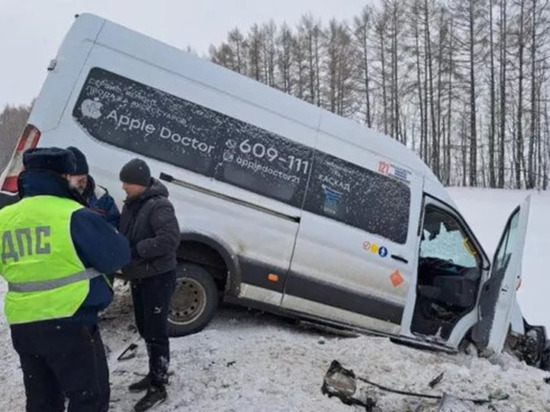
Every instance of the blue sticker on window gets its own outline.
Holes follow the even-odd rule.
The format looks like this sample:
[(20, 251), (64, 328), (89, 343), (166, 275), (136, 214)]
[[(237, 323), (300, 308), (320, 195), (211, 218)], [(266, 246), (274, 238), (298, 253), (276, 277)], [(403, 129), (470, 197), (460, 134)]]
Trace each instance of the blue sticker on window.
[(342, 192), (340, 192), (326, 185), (322, 184), (322, 188), (325, 198), (323, 208), (324, 212), (330, 214), (336, 214), (342, 196)]

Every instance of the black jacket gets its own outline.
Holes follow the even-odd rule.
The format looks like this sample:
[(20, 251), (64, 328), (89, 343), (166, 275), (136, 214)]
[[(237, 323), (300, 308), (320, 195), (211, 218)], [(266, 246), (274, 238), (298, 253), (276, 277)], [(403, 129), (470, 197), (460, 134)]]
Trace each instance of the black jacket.
[(132, 248), (132, 259), (129, 265), (123, 268), (123, 277), (130, 280), (150, 277), (176, 269), (176, 251), (180, 242), (180, 235), (179, 226), (172, 203), (168, 199), (168, 190), (162, 183), (155, 179), (151, 179), (151, 183), (147, 190), (140, 196), (126, 200), (120, 218), (120, 232), (126, 235)]

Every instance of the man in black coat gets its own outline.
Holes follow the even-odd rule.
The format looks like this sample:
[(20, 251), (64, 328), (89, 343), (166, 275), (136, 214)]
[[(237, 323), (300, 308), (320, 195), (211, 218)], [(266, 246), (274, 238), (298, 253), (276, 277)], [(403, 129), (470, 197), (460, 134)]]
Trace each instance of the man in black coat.
[(165, 388), (170, 357), (167, 324), (170, 300), (175, 286), (176, 253), (180, 239), (179, 227), (173, 206), (168, 199), (168, 190), (161, 182), (151, 177), (148, 165), (142, 159), (133, 159), (121, 169), (120, 178), (127, 196), (120, 218), (120, 230), (129, 239), (132, 250), (132, 260), (123, 270), (123, 276), (131, 281), (131, 286), (135, 318), (139, 333), (146, 343), (149, 359), (149, 373), (144, 379), (131, 385), (129, 389), (133, 392), (147, 391), (145, 396), (135, 405), (135, 411), (144, 411), (164, 401), (167, 396)]

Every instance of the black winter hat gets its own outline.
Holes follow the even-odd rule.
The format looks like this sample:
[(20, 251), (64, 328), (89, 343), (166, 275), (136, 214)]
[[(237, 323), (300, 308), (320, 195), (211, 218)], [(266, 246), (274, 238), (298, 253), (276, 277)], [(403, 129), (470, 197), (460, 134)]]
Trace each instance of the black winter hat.
[(133, 159), (123, 166), (120, 172), (120, 180), (125, 183), (134, 184), (144, 186), (149, 186), (151, 178), (150, 170), (146, 162), (140, 159)]
[(49, 170), (61, 174), (73, 174), (76, 169), (76, 162), (74, 154), (70, 151), (55, 147), (48, 148), (35, 148), (26, 150), (23, 155), (23, 163), (25, 170)]
[(68, 147), (67, 150), (73, 153), (75, 157), (76, 161), (76, 169), (74, 175), (88, 175), (89, 171), (89, 169), (87, 161), (85, 156), (78, 148), (74, 147)]

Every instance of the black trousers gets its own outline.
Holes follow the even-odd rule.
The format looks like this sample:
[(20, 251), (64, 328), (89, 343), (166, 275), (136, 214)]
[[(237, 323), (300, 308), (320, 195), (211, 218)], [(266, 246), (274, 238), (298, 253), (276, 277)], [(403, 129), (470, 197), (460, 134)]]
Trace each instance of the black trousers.
[(110, 393), (108, 367), (103, 345), (97, 325), (87, 325), (65, 321), (44, 321), (11, 326), (11, 330), (13, 346), (19, 355), (22, 369), (27, 400), (26, 411), (31, 412), (61, 412), (65, 410), (65, 397), (68, 401), (68, 412), (108, 412)]
[(148, 278), (135, 280), (132, 281), (132, 295), (136, 325), (141, 337), (145, 340), (149, 359), (149, 374), (153, 385), (159, 386), (165, 384), (167, 380), (170, 357), (168, 330), (168, 316), (171, 297), (175, 287), (175, 270)]

